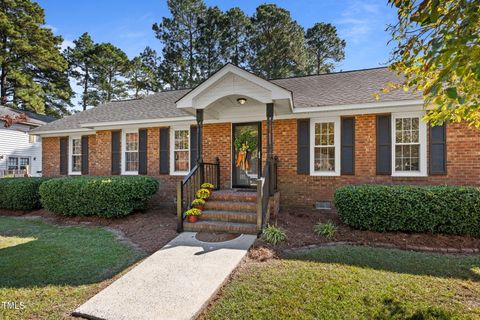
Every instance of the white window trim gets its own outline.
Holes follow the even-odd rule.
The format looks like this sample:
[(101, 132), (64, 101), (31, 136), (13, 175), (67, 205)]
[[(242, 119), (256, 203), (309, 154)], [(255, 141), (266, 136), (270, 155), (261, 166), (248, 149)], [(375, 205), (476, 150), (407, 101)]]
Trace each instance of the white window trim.
[[(424, 115), (424, 112), (405, 112), (403, 113), (392, 113), (391, 122), (391, 144), (392, 142), (391, 154), (392, 176), (397, 177), (424, 177), (428, 176), (427, 169), (427, 124), (422, 119)], [(415, 117), (419, 118), (419, 141), (420, 147), (419, 158), (419, 171), (395, 171), (395, 145), (396, 140), (395, 135), (395, 125), (396, 119), (401, 118), (413, 118)]]
[(123, 129), (122, 131), (121, 146), (121, 175), (138, 175), (138, 170), (134, 171), (126, 171), (126, 159), (125, 155), (126, 151), (126, 134), (129, 133), (135, 133), (139, 134), (139, 130), (138, 128), (135, 128), (131, 129)]
[[(73, 153), (73, 140), (76, 139), (80, 139), (80, 142), (82, 137), (81, 135), (71, 135), (73, 136), (69, 136), (68, 159), (68, 171), (69, 175), (82, 175), (81, 170), (79, 171), (73, 171), (73, 163), (72, 159)], [(83, 149), (82, 152), (83, 154)]]
[(190, 133), (190, 126), (174, 126), (170, 128), (170, 175), (177, 176), (183, 176), (187, 175), (190, 171), (175, 171), (175, 161), (174, 157), (175, 141), (175, 131), (182, 130), (187, 130), (188, 132), (188, 136), (189, 144), (188, 153), (189, 167), (190, 165), (191, 148)]
[[(341, 132), (340, 127), (340, 117), (330, 117), (326, 118), (315, 118), (311, 119), (310, 128), (310, 176), (340, 176), (341, 163), (340, 162), (340, 136)], [(334, 122), (334, 136), (335, 158), (335, 171), (314, 171), (315, 155), (315, 123), (326, 123), (328, 122)]]

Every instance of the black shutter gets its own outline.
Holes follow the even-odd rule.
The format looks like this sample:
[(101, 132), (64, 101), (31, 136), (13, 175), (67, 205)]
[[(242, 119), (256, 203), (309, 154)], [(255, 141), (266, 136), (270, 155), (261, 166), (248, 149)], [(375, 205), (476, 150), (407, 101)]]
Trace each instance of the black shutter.
[(195, 126), (191, 126), (190, 129), (190, 168), (192, 171), (193, 167), (197, 164), (198, 153), (197, 138), (197, 127)]
[(67, 175), (68, 173), (68, 147), (69, 141), (68, 137), (61, 137), (60, 140), (60, 174), (63, 175)]
[(391, 175), (391, 159), (392, 155), (391, 150), (391, 115), (377, 115), (376, 120), (376, 139), (377, 143), (376, 148), (376, 171), (377, 175)]
[(111, 174), (114, 175), (120, 175), (121, 173), (121, 132), (119, 131), (112, 131), (111, 150)]
[(437, 175), (442, 175), (447, 173), (446, 162), (446, 124), (439, 126), (430, 127), (430, 174)]
[(139, 158), (138, 173), (142, 175), (146, 175), (147, 173), (147, 129), (139, 129), (139, 152), (138, 156)]
[(354, 175), (355, 151), (355, 117), (349, 117), (347, 118), (342, 118), (341, 121), (341, 175)]
[(169, 174), (169, 138), (170, 130), (167, 126), (167, 128), (160, 128), (160, 160), (160, 174)]
[(310, 170), (310, 119), (299, 119), (297, 122), (297, 173), (302, 174), (309, 174)]
[(89, 171), (89, 144), (89, 137), (87, 136), (82, 136), (81, 139), (81, 155), (82, 153), (81, 162), (81, 174), (84, 175), (88, 175)]

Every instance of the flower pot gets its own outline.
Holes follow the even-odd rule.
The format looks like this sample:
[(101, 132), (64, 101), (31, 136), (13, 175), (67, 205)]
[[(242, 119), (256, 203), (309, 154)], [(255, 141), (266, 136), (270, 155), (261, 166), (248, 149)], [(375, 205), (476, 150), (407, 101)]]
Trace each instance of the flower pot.
[(198, 216), (188, 215), (187, 217), (187, 221), (191, 223), (194, 223), (198, 221)]
[(198, 209), (202, 211), (204, 210), (204, 205), (195, 205), (192, 207)]

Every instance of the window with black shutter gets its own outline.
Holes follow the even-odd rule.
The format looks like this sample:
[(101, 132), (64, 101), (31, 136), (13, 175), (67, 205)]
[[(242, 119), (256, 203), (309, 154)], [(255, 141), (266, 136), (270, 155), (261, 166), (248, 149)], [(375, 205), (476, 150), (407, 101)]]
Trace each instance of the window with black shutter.
[(310, 170), (310, 119), (299, 119), (297, 122), (297, 173), (302, 174), (309, 174)]
[(446, 140), (446, 124), (439, 126), (430, 127), (430, 174), (439, 175), (443, 175), (447, 173), (446, 158), (446, 147), (447, 149)]
[(342, 118), (341, 121), (341, 172), (342, 175), (354, 175), (355, 171), (354, 169), (355, 163), (355, 117), (349, 117), (347, 118)]
[(160, 174), (169, 174), (169, 152), (170, 128), (166, 127), (167, 128), (160, 128), (160, 145), (159, 150), (160, 156)]
[(391, 175), (391, 160), (392, 156), (391, 145), (391, 115), (377, 115), (376, 120), (376, 157), (376, 171), (377, 175)]

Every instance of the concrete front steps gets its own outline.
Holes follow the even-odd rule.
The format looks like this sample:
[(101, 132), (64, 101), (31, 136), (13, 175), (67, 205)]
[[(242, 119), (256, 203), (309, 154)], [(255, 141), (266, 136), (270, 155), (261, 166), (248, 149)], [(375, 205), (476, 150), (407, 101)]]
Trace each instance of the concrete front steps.
[(253, 234), (257, 234), (256, 219), (257, 221), (256, 206), (256, 193), (253, 191), (227, 190), (214, 191), (208, 201), (207, 201), (199, 221), (195, 223), (190, 223), (184, 220), (184, 230), (195, 232), (216, 232)]

